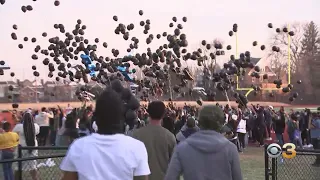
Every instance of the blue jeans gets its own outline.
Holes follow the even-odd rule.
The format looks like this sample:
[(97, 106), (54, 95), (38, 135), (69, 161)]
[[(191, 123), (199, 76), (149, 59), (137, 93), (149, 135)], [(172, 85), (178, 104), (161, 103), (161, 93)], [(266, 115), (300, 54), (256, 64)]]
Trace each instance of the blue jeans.
[[(14, 180), (13, 170), (12, 167), (12, 163), (3, 163), (2, 167), (3, 165), (4, 180)], [(11, 151), (2, 150), (2, 158), (0, 159), (5, 160), (15, 159), (14, 158), (14, 153), (15, 152)]]
[(69, 136), (59, 135), (57, 133), (55, 144), (57, 146), (68, 146), (70, 145), (70, 141), (69, 138), (70, 140)]
[(294, 133), (292, 132), (289, 133), (288, 131), (288, 135), (289, 137), (290, 143), (295, 143), (295, 141), (294, 138), (295, 140)]
[(284, 144), (283, 134), (281, 133), (276, 133), (276, 137), (279, 142), (280, 146), (283, 146)]
[(55, 145), (57, 131), (55, 131), (52, 127), (50, 130), (50, 143), (51, 145)]
[(301, 132), (299, 130), (298, 134), (294, 134), (298, 137), (294, 137), (294, 143), (295, 145), (300, 147), (301, 149), (303, 147), (302, 142), (301, 136)]

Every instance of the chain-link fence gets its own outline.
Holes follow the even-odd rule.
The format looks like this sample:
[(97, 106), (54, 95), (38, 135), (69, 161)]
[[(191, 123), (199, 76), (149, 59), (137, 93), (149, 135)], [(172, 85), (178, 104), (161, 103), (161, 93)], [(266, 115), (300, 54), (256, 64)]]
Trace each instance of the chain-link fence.
[(320, 178), (320, 165), (316, 164), (316, 160), (317, 156), (320, 156), (320, 152), (316, 152), (301, 150), (297, 152), (297, 156), (295, 158), (289, 159), (278, 160), (277, 167), (277, 178), (283, 180), (319, 180)]
[[(65, 155), (68, 147), (22, 147), (20, 146), (16, 154), (16, 158), (11, 160), (1, 161), (0, 162), (1, 165), (5, 165), (4, 163), (12, 163), (12, 170), (14, 173), (15, 179), (22, 180), (29, 180), (38, 179), (37, 177), (41, 178), (41, 180), (52, 180), (61, 179), (62, 175), (61, 171), (59, 168), (63, 158)], [(1, 167), (0, 174), (1, 179), (5, 175)]]
[(277, 158), (270, 158), (265, 150), (265, 174), (266, 180), (272, 179), (273, 180), (318, 180), (320, 177), (320, 150), (315, 150), (297, 149), (296, 151), (297, 153), (295, 157), (291, 159), (286, 159), (281, 156)]

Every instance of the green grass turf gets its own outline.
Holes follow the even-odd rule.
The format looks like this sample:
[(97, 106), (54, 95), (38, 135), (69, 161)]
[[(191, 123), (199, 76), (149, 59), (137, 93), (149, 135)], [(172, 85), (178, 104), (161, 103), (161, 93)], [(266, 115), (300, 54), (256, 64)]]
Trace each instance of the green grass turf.
[[(264, 167), (263, 148), (249, 147), (244, 153), (240, 154), (241, 166), (244, 179), (245, 180), (259, 180), (264, 178)], [(62, 158), (54, 158), (53, 161), (55, 162), (56, 166), (52, 167), (42, 167), (38, 169), (38, 172), (41, 178), (41, 180), (53, 180), (60, 179), (62, 175), (59, 166), (62, 161)], [(39, 151), (39, 155), (61, 154), (61, 151)], [(23, 180), (31, 180), (31, 175), (27, 172), (23, 172)], [(40, 160), (36, 161), (39, 163), (43, 163), (47, 160)], [(2, 168), (0, 171), (0, 180), (3, 176), (2, 175)], [(18, 165), (17, 164), (16, 162), (14, 166)]]
[[(293, 159), (288, 159), (281, 163), (278, 164), (278, 179), (285, 180), (317, 180), (320, 176), (320, 167), (313, 167), (311, 164), (315, 161), (315, 156), (304, 155), (302, 156), (298, 156)], [(260, 147), (248, 147), (244, 152), (239, 154), (243, 178), (245, 180), (264, 180), (265, 175), (264, 162), (264, 149)], [(53, 161), (57, 164), (53, 167), (42, 167), (37, 170), (42, 180), (56, 180), (61, 178), (62, 176), (59, 166), (62, 161), (62, 158), (54, 158)], [(40, 156), (47, 155), (60, 154), (64, 151), (38, 151)], [(23, 172), (23, 180), (31, 180), (31, 175), (27, 172)], [(0, 179), (3, 179), (2, 171), (2, 167), (0, 170)], [(44, 162), (47, 160), (38, 160), (38, 163)], [(183, 178), (180, 179), (183, 180)]]

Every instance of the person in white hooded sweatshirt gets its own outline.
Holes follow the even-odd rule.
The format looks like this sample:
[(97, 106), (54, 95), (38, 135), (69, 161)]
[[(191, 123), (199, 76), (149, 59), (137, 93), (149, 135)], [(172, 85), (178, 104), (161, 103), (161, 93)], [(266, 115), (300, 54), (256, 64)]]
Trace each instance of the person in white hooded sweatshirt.
[(246, 130), (246, 119), (245, 121), (242, 117), (238, 123), (237, 130), (237, 132), (239, 140), (240, 149), (242, 152), (245, 148), (245, 144)]
[(38, 135), (39, 146), (45, 146), (47, 138), (49, 134), (50, 129), (49, 124), (49, 119), (54, 117), (53, 113), (51, 112), (48, 113), (46, 108), (44, 107), (43, 107), (38, 115), (35, 116), (35, 123), (37, 123), (40, 127), (40, 133)]

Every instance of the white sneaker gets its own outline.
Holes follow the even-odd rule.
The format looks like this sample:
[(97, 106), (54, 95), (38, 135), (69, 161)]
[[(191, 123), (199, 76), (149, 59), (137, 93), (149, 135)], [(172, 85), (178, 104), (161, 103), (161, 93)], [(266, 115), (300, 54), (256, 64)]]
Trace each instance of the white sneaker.
[(313, 148), (313, 145), (311, 144), (306, 145), (310, 148)]

